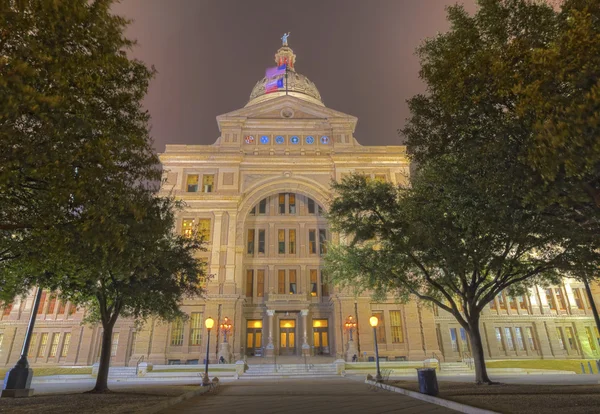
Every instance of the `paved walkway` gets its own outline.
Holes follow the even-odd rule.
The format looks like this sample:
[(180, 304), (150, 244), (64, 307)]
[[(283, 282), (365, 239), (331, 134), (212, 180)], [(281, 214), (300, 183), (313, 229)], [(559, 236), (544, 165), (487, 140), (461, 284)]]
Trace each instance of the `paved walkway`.
[(161, 414), (200, 413), (204, 414), (217, 413), (242, 413), (246, 414), (259, 413), (263, 414), (276, 413), (292, 414), (296, 413), (325, 414), (348, 413), (353, 414), (400, 413), (405, 414), (420, 413), (449, 414), (455, 411), (398, 394), (380, 390), (373, 390), (364, 383), (342, 378), (329, 378), (325, 379), (291, 379), (275, 381), (271, 380), (244, 380), (223, 384), (217, 395), (202, 395), (173, 406), (161, 412)]

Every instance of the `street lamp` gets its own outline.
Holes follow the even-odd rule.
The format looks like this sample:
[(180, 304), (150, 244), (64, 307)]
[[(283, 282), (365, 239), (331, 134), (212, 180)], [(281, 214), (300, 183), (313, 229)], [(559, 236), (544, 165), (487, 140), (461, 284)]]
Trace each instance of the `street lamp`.
[(356, 328), (357, 324), (353, 317), (350, 315), (349, 315), (345, 323), (345, 327), (347, 331), (348, 329), (349, 335), (349, 341), (353, 341), (353, 337), (352, 334), (354, 329)]
[(231, 331), (232, 327), (231, 321), (230, 321), (228, 317), (225, 317), (223, 323), (220, 324), (220, 329), (223, 333), (223, 337), (224, 343), (227, 343), (227, 336), (230, 331)]
[(205, 321), (205, 325), (208, 331), (207, 346), (205, 365), (205, 371), (204, 376), (202, 382), (202, 386), (209, 386), (210, 384), (210, 380), (208, 375), (209, 355), (210, 333), (210, 332), (214, 325), (214, 320), (210, 317), (208, 317)]
[(377, 383), (382, 381), (382, 377), (380, 372), (379, 359), (378, 350), (377, 337), (377, 333), (378, 319), (376, 316), (372, 316), (369, 320), (370, 324), (373, 328), (374, 333), (375, 353), (375, 357), (377, 370), (376, 379)]

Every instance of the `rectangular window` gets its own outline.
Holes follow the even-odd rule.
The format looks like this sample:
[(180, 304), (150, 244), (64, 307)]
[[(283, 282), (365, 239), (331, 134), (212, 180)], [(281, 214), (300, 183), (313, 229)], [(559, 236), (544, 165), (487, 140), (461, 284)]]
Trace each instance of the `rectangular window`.
[(45, 304), (46, 296), (46, 292), (44, 291), (43, 290), (40, 298), (39, 307), (37, 311), (37, 315), (43, 314)]
[(296, 254), (296, 233), (295, 229), (290, 229), (289, 232), (289, 254)]
[(4, 304), (3, 313), (2, 311), (3, 316), (7, 316), (11, 313), (13, 305), (14, 304), (10, 303), (5, 305)]
[(252, 269), (248, 269), (250, 270), (247, 270), (246, 285), (246, 297), (253, 297), (254, 272)]
[(199, 234), (205, 241), (210, 240), (211, 234), (211, 219), (199, 219), (198, 222), (198, 232)]
[(257, 270), (257, 297), (263, 297), (264, 295), (264, 287), (265, 283), (264, 270), (260, 269), (262, 270)]
[(40, 345), (37, 356), (39, 357), (43, 357), (45, 354), (46, 349), (48, 340), (49, 333), (42, 333), (41, 336)]
[(263, 229), (259, 229), (258, 234), (258, 253), (261, 254), (265, 254), (265, 230)]
[(294, 193), (290, 193), (288, 196), (289, 204), (289, 214), (296, 214), (296, 206), (295, 195)]
[(558, 328), (557, 326), (556, 331), (557, 338), (559, 345), (560, 349), (566, 350), (563, 335), (561, 328)]
[(49, 302), (46, 314), (50, 314), (50, 315), (54, 313), (56, 302), (57, 299), (55, 294), (52, 294), (49, 299)]
[(316, 254), (316, 230), (312, 229), (310, 230), (309, 231), (309, 253), (312, 254)]
[(64, 301), (59, 301), (58, 312), (57, 310), (57, 315), (64, 315), (64, 314), (66, 310), (66, 302)]
[(514, 345), (512, 333), (511, 329), (507, 327), (505, 327), (505, 336), (507, 347), (507, 349), (513, 351), (515, 350)]
[(449, 329), (450, 333), (452, 349), (454, 352), (458, 352), (458, 344), (456, 328), (451, 328)]
[(202, 331), (202, 313), (198, 312), (192, 312), (190, 319), (190, 346), (197, 346), (201, 345)]
[(324, 229), (319, 229), (319, 245), (320, 253), (321, 255), (326, 254), (327, 250), (326, 241), (327, 241), (326, 236), (326, 230)]
[(403, 336), (402, 322), (401, 315), (401, 311), (389, 311), (390, 319), (392, 339), (392, 343), (404, 343)]
[(581, 293), (580, 289), (576, 288), (572, 288), (577, 308), (581, 310), (584, 310), (584, 302)]
[(196, 173), (196, 175), (188, 175), (187, 178), (187, 192), (198, 192), (198, 187), (199, 177)]
[(517, 299), (519, 303), (519, 306), (521, 310), (528, 310), (528, 308), (527, 297), (523, 295), (524, 296), (518, 296)]
[(527, 341), (528, 339), (529, 346), (531, 350), (535, 350), (537, 349), (534, 336), (533, 328), (531, 327), (526, 327)]
[(554, 298), (552, 293), (552, 289), (548, 288), (550, 289), (545, 289), (545, 293), (549, 308), (553, 310), (556, 310), (556, 306)]
[(60, 333), (53, 333), (50, 352), (49, 355), (49, 357), (56, 357), (58, 349), (59, 341), (60, 337)]
[(310, 279), (311, 289), (310, 293), (312, 297), (316, 297), (318, 294), (317, 288), (318, 284), (317, 277), (317, 270), (315, 269), (311, 269), (310, 272)]
[(374, 179), (375, 182), (385, 183), (386, 181), (386, 175), (384, 174), (375, 174)]
[(203, 175), (203, 184), (202, 191), (206, 193), (210, 193), (213, 192), (214, 188), (214, 175)]
[(285, 230), (281, 229), (279, 229), (278, 232), (278, 253), (281, 254), (285, 254)]
[(460, 335), (461, 339), (461, 343), (462, 351), (465, 352), (470, 350), (470, 347), (466, 332), (464, 328), (459, 328)]
[(518, 309), (518, 305), (517, 298), (515, 297), (510, 297), (510, 306), (511, 310), (516, 310)]
[(374, 311), (372, 315), (377, 317), (379, 322), (376, 328), (377, 339), (378, 343), (382, 344), (386, 343), (385, 326), (384, 317), (383, 311)]
[(328, 281), (326, 276), (322, 270), (321, 272), (321, 296), (324, 297), (329, 296), (329, 292)]
[(296, 274), (296, 270), (291, 269), (290, 271), (289, 269), (289, 293), (291, 294), (295, 294), (297, 293)]
[(566, 308), (566, 304), (564, 296), (561, 288), (555, 288), (554, 290), (558, 303), (559, 306), (561, 310), (565, 310)]
[(252, 255), (254, 254), (254, 248), (255, 230), (253, 229), (248, 229), (247, 248), (247, 254)]
[(502, 332), (501, 328), (497, 327), (496, 326), (495, 331), (496, 339), (498, 348), (499, 350), (504, 351), (504, 345), (502, 339)]
[(28, 357), (32, 357), (35, 355), (35, 351), (37, 339), (38, 334), (32, 334), (31, 337), (30, 346), (28, 352)]
[(181, 234), (185, 237), (192, 237), (194, 230), (194, 220), (192, 219), (184, 219), (182, 222), (182, 230)]
[(589, 344), (590, 344), (591, 349), (595, 351), (596, 349), (596, 342), (593, 337), (592, 331), (590, 327), (585, 327), (585, 329)]
[(71, 302), (69, 307), (68, 314), (71, 315), (75, 314), (77, 310), (77, 308), (76, 304), (72, 303)]
[(566, 327), (565, 329), (566, 333), (567, 341), (571, 350), (577, 350), (573, 330), (571, 327)]
[(171, 346), (181, 346), (183, 343), (183, 337), (184, 333), (183, 328), (183, 320), (181, 319), (177, 319), (172, 323), (171, 334), (170, 342)]
[(278, 197), (278, 208), (279, 214), (285, 214), (285, 193), (280, 193)]
[(63, 341), (63, 343), (61, 351), (61, 357), (66, 357), (68, 354), (69, 347), (71, 335), (71, 333), (65, 333)]
[(500, 292), (497, 296), (497, 297), (499, 304), (500, 309), (504, 309), (505, 310), (507, 309), (506, 304), (505, 298), (503, 294), (501, 293)]
[(259, 202), (259, 214), (261, 215), (265, 215), (266, 213), (267, 198), (263, 199)]
[(118, 345), (119, 339), (119, 333), (114, 333), (112, 334), (111, 351), (111, 356), (116, 356), (117, 354)]
[(308, 210), (308, 214), (315, 214), (316, 210), (315, 209), (315, 202), (313, 199), (309, 198), (308, 198), (307, 202)]
[(278, 293), (281, 294), (285, 294), (285, 270), (279, 270), (278, 273)]
[(516, 327), (515, 330), (516, 337), (518, 349), (522, 351), (525, 351), (525, 347), (523, 339), (522, 328), (518, 327)]

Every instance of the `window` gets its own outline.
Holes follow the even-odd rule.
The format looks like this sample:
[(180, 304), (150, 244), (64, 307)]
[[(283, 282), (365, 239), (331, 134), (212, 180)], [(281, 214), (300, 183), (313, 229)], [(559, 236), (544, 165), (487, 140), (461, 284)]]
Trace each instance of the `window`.
[(317, 270), (315, 269), (311, 269), (310, 272), (310, 280), (311, 288), (310, 293), (312, 297), (314, 297), (318, 296), (317, 286)]
[(588, 339), (588, 341), (592, 350), (595, 351), (596, 349), (596, 343), (594, 340), (591, 328), (589, 327), (585, 327), (586, 334)]
[(527, 341), (528, 339), (530, 349), (532, 350), (536, 350), (537, 348), (535, 342), (533, 328), (531, 327), (526, 327)]
[(247, 248), (247, 254), (252, 255), (254, 254), (254, 246), (255, 230), (253, 229), (248, 229)]
[(214, 184), (214, 175), (203, 175), (203, 184), (202, 191), (206, 193), (210, 193), (213, 192)]
[(510, 306), (511, 310), (517, 310), (518, 306), (517, 298), (515, 297), (511, 297), (510, 300)]
[(497, 297), (499, 304), (500, 309), (502, 309), (506, 310), (506, 303), (504, 295), (501, 293), (500, 292), (497, 296)]
[(581, 310), (584, 310), (584, 302), (582, 297), (581, 292), (579, 288), (572, 288), (577, 308)]
[(211, 219), (199, 219), (198, 222), (198, 229), (199, 235), (203, 237), (205, 241), (206, 240), (209, 240), (211, 235)]
[(68, 353), (71, 335), (71, 333), (65, 333), (63, 341), (63, 343), (61, 351), (61, 357), (66, 357)]
[(281, 294), (285, 294), (285, 270), (279, 270), (278, 273), (278, 293)]
[(392, 339), (392, 343), (404, 343), (403, 336), (401, 313), (400, 311), (389, 311), (390, 319)]
[(559, 345), (560, 349), (566, 350), (565, 343), (564, 344), (563, 334), (561, 328), (558, 328), (557, 326), (556, 330), (557, 338)]
[(264, 282), (265, 284), (264, 269), (263, 271), (262, 269), (257, 271), (257, 297), (263, 297), (264, 295)]
[(322, 270), (321, 272), (321, 296), (329, 296), (329, 290), (327, 282), (327, 278), (324, 274)]
[(281, 229), (279, 229), (278, 232), (278, 253), (281, 254), (285, 254), (285, 230)]
[(295, 214), (296, 212), (296, 207), (295, 194), (291, 193), (288, 195), (289, 203), (289, 214)]
[(462, 351), (465, 352), (470, 350), (470, 347), (466, 332), (464, 328), (461, 328), (459, 329), (461, 340)]
[(57, 310), (57, 315), (64, 315), (64, 314), (66, 310), (66, 302), (64, 301), (59, 301), (58, 312)]
[(289, 293), (291, 294), (295, 294), (297, 293), (296, 276), (296, 270), (289, 270)]
[(296, 233), (295, 229), (290, 229), (289, 232), (289, 254), (296, 254)]
[(518, 327), (515, 328), (515, 332), (517, 343), (518, 349), (522, 351), (525, 351), (525, 347), (523, 339), (522, 330), (522, 328)]
[(3, 309), (3, 316), (7, 316), (11, 313), (13, 305), (14, 304), (10, 303), (3, 306), (5, 306)]
[(49, 357), (56, 357), (58, 349), (59, 340), (60, 338), (60, 334), (58, 333), (53, 333), (50, 352), (49, 355)]
[(197, 192), (198, 190), (199, 175), (188, 175), (187, 178), (187, 192)]
[(260, 229), (258, 232), (258, 253), (261, 254), (265, 254), (265, 231), (264, 229)]
[(264, 215), (266, 214), (266, 210), (267, 200), (266, 198), (264, 199), (262, 199), (259, 204), (259, 213), (260, 215)]
[(42, 333), (41, 336), (40, 345), (37, 356), (40, 357), (44, 357), (47, 345), (49, 333)]
[(39, 335), (33, 334), (31, 336), (30, 346), (28, 352), (28, 357), (33, 357), (34, 354), (35, 356), (35, 347), (36, 349), (37, 336)]
[(496, 326), (495, 331), (496, 339), (498, 348), (499, 350), (504, 351), (504, 345), (502, 339), (502, 332), (501, 328), (497, 327)]
[(280, 193), (278, 197), (278, 200), (279, 214), (285, 214), (285, 193)]
[(77, 309), (77, 307), (74, 303), (70, 303), (68, 314), (71, 315), (75, 314)]
[(372, 315), (377, 317), (379, 322), (376, 328), (376, 330), (377, 342), (382, 344), (386, 343), (385, 329), (384, 316), (383, 311), (374, 311)]
[(512, 333), (511, 329), (507, 327), (505, 327), (505, 336), (507, 347), (507, 349), (513, 351), (515, 350), (514, 345)]
[(309, 231), (309, 253), (312, 254), (316, 254), (316, 230), (312, 229), (310, 230)]
[(201, 345), (202, 329), (202, 313), (198, 312), (192, 312), (190, 320), (190, 346), (196, 346)]
[(193, 230), (194, 224), (194, 220), (192, 219), (184, 219), (182, 222), (182, 235), (186, 237), (192, 237), (194, 229)]
[(527, 296), (518, 296), (517, 299), (519, 303), (519, 306), (521, 310), (528, 310)]
[(111, 351), (111, 356), (115, 356), (117, 355), (117, 351), (119, 339), (119, 333), (114, 333), (112, 334)]
[(566, 327), (565, 329), (566, 333), (567, 341), (571, 350), (577, 350), (573, 330), (571, 327)]
[(252, 269), (248, 269), (250, 270), (247, 270), (246, 284), (246, 297), (253, 297), (253, 292), (254, 272)]
[(554, 291), (556, 295), (557, 300), (561, 310), (565, 310), (566, 308), (566, 304), (564, 296), (561, 288), (555, 288)]
[(386, 175), (384, 174), (375, 174), (374, 179), (375, 182), (385, 183), (386, 181)]
[(326, 230), (324, 229), (319, 229), (319, 245), (320, 253), (321, 255), (326, 254), (327, 250), (326, 241)]
[(49, 302), (46, 314), (53, 314), (55, 309), (56, 301), (56, 295), (52, 294), (49, 299)]
[(545, 289), (545, 293), (548, 304), (550, 309), (552, 310), (556, 310), (556, 306), (552, 292), (552, 289)]
[(456, 328), (450, 328), (450, 335), (451, 339), (452, 349), (454, 352), (458, 352), (458, 345)]
[(183, 343), (183, 334), (184, 336), (183, 327), (183, 320), (181, 319), (177, 319), (172, 323), (171, 334), (170, 342), (171, 346), (181, 346)]
[(46, 297), (46, 293), (47, 292), (43, 291), (40, 298), (39, 306), (37, 311), (37, 315), (43, 314), (45, 303)]
[(315, 201), (313, 200), (314, 199), (308, 198), (307, 202), (308, 210), (308, 214), (315, 214)]

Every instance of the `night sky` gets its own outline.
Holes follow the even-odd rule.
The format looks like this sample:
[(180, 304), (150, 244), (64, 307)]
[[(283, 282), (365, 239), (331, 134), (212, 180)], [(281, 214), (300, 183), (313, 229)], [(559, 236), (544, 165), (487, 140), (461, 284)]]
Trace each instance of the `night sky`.
[[(213, 144), (220, 134), (214, 117), (243, 107), (247, 102), (251, 91), (257, 81), (263, 77), (266, 68), (275, 65), (274, 54), (281, 45), (280, 37), (286, 32), (291, 32), (288, 42), (297, 57), (296, 70), (316, 83), (326, 107), (359, 117), (355, 136), (362, 145), (397, 145), (403, 143), (397, 133), (409, 115), (406, 100), (426, 89), (418, 77), (419, 63), (414, 51), (422, 40), (448, 29), (445, 7), (456, 2), (449, 0), (124, 0), (113, 7), (116, 13), (134, 20), (126, 34), (139, 42), (131, 54), (155, 67), (159, 73), (152, 82), (145, 104), (151, 115), (152, 134), (157, 152), (163, 152), (165, 144)], [(475, 0), (461, 0), (468, 11), (475, 12)]]

